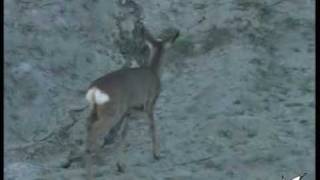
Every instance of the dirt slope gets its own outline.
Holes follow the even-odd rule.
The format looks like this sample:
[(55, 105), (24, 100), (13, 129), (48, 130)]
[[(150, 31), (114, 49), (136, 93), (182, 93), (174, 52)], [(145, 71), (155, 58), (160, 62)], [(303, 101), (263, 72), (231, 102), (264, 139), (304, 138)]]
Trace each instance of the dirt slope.
[(143, 22), (154, 35), (158, 36), (166, 29), (180, 29), (181, 35), (175, 45), (164, 55), (162, 69), (162, 91), (156, 106), (156, 120), (161, 142), (161, 157), (159, 161), (153, 160), (151, 152), (151, 139), (149, 135), (147, 122), (143, 114), (135, 114), (131, 119), (126, 140), (129, 145), (128, 170), (124, 175), (115, 172), (116, 146), (110, 145), (104, 149), (105, 157), (99, 165), (97, 179), (134, 180), (206, 180), (210, 179), (219, 180), (280, 180), (282, 175), (288, 178), (307, 173), (305, 180), (315, 179), (314, 160), (315, 156), (314, 75), (314, 1), (293, 1), (217, 0), (159, 0), (147, 1), (143, 0), (99, 1), (74, 0), (36, 1), (15, 1), (5, 0), (4, 18), (5, 86), (4, 97), (5, 149), (5, 180), (33, 180), (84, 179), (84, 172), (82, 160), (76, 160), (67, 168), (63, 167), (70, 157), (78, 157), (84, 149), (85, 125), (88, 109), (82, 109), (86, 104), (84, 97), (85, 90), (91, 81), (107, 72), (136, 64), (143, 64), (147, 53), (138, 32), (137, 22)]

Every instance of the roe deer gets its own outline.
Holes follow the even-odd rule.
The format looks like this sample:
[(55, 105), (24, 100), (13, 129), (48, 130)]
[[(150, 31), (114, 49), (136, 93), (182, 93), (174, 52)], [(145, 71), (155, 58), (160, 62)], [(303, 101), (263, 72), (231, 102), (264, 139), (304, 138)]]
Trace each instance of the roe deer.
[[(137, 107), (143, 107), (144, 113), (145, 111), (150, 122), (150, 126), (152, 141), (153, 157), (158, 160), (160, 153), (158, 136), (155, 125), (153, 112), (155, 103), (160, 92), (160, 82), (159, 73), (160, 61), (165, 49), (171, 45), (176, 40), (179, 35), (179, 30), (172, 36), (162, 40), (153, 38), (149, 31), (142, 26), (142, 33), (149, 50), (149, 63), (151, 64), (146, 67), (142, 67), (122, 69), (105, 75), (92, 82), (87, 91), (86, 98), (89, 101), (91, 109), (91, 113), (88, 119), (87, 132), (88, 130), (87, 141), (87, 161), (86, 161), (89, 179), (92, 179), (93, 173), (91, 169), (92, 163), (92, 155), (95, 153), (99, 154), (97, 141), (99, 137), (108, 134), (113, 127), (120, 122), (122, 123), (120, 131), (125, 132), (124, 128), (127, 126), (127, 121), (125, 117), (126, 113), (132, 108)], [(123, 158), (119, 158), (117, 162), (118, 171), (124, 171), (125, 163), (121, 162)], [(124, 134), (122, 134), (120, 141), (120, 152), (124, 150), (123, 140)]]

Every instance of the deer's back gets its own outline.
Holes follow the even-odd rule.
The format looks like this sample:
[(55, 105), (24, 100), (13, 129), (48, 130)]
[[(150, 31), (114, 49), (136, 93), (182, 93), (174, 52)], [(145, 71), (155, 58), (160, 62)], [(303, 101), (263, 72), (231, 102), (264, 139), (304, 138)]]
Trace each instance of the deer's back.
[(160, 82), (159, 78), (151, 69), (147, 68), (132, 68), (130, 69), (124, 69), (113, 72), (99, 78), (92, 83), (89, 88), (94, 87), (99, 89), (105, 93), (110, 97), (110, 103), (114, 102), (121, 103), (129, 108), (135, 106), (139, 106), (144, 104), (148, 100), (152, 99), (159, 94), (160, 86)]

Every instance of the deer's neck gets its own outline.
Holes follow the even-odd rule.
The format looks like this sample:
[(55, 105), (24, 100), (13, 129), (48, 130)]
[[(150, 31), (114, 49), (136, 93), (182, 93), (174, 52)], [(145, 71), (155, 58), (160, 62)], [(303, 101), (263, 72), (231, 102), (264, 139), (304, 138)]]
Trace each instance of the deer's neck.
[(158, 47), (156, 48), (151, 48), (149, 59), (149, 62), (151, 62), (151, 66), (152, 70), (156, 72), (158, 75), (161, 63), (162, 51), (162, 47)]

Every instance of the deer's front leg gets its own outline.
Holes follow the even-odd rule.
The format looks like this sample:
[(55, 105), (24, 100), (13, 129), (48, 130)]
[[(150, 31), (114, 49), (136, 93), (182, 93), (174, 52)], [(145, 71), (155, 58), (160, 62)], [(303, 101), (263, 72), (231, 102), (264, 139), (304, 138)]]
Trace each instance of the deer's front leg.
[(153, 110), (149, 110), (148, 112), (147, 110), (147, 113), (149, 121), (150, 130), (152, 141), (153, 157), (158, 160), (160, 157), (160, 149), (159, 138), (156, 127), (153, 113)]

